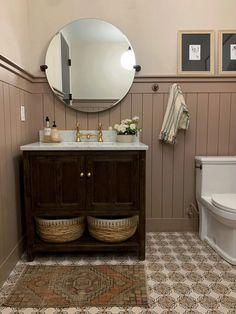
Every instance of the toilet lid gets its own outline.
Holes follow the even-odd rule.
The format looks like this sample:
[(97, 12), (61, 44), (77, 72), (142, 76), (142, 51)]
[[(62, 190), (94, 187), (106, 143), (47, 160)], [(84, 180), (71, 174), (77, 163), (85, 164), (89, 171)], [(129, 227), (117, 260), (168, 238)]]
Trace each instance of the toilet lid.
[(236, 194), (231, 194), (227, 193), (229, 194), (213, 194), (212, 197), (212, 203), (217, 207), (226, 211), (233, 212), (235, 213), (236, 211)]

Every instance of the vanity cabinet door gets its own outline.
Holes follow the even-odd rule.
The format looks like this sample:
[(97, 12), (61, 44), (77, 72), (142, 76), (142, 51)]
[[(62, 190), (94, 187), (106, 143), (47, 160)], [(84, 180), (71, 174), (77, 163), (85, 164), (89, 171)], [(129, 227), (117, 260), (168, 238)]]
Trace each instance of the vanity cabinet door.
[(59, 209), (66, 214), (68, 209), (84, 209), (85, 205), (84, 190), (85, 186), (84, 177), (80, 174), (83, 173), (84, 157), (70, 156), (60, 156), (57, 152), (57, 155), (39, 155), (31, 157), (31, 178), (32, 182), (31, 186), (32, 190), (32, 207), (33, 211), (45, 211), (48, 209)]
[(86, 192), (87, 190), (87, 210), (105, 210), (109, 209), (110, 211), (115, 210), (138, 210), (139, 196), (139, 157), (138, 153), (125, 151), (124, 153), (111, 152), (104, 154), (100, 154), (88, 156), (86, 165), (87, 183)]
[(62, 158), (58, 162), (58, 173), (59, 203), (62, 208), (66, 207), (72, 208), (85, 209), (85, 184), (84, 179), (85, 181), (84, 164), (84, 156), (78, 157), (71, 157), (67, 156)]

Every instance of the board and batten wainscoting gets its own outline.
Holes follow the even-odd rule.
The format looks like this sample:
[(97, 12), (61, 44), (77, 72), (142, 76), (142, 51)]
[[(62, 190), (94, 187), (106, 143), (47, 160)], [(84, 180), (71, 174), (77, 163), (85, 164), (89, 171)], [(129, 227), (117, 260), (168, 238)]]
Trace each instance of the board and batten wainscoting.
[[(123, 119), (136, 115), (140, 116), (140, 127), (144, 130), (141, 134), (141, 141), (148, 145), (146, 172), (146, 197), (147, 231), (186, 231), (197, 230), (198, 220), (196, 216), (189, 218), (188, 211), (190, 204), (195, 202), (195, 178), (194, 155), (236, 155), (236, 77), (181, 77), (177, 76), (167, 77), (145, 77), (137, 75), (128, 94), (122, 102), (110, 110), (99, 113), (84, 113), (75, 111), (62, 104), (52, 93), (44, 76), (36, 77), (25, 71), (4, 57), (0, 55), (0, 146), (1, 152), (0, 177), (0, 285), (6, 278), (18, 259), (22, 251), (22, 237), (24, 233), (21, 223), (21, 209), (19, 163), (21, 153), (19, 149), (20, 145), (38, 140), (38, 130), (43, 128), (44, 118), (48, 115), (51, 120), (55, 120), (60, 129), (75, 129), (76, 122), (80, 123), (81, 129), (95, 129), (100, 121), (105, 129)], [(186, 133), (179, 131), (178, 142), (175, 146), (159, 143), (158, 138), (166, 107), (169, 87), (175, 82), (179, 83), (183, 91), (190, 114), (190, 126)], [(26, 122), (20, 122), (20, 105), (26, 106)], [(156, 82), (159, 86), (159, 90), (155, 93), (151, 88)]]
[[(104, 130), (123, 119), (137, 115), (140, 117), (140, 126), (143, 130), (141, 134), (141, 141), (148, 145), (146, 173), (146, 197), (147, 231), (177, 231), (197, 230), (198, 220), (196, 216), (190, 219), (188, 213), (190, 204), (195, 202), (195, 178), (194, 155), (231, 155), (236, 154), (236, 79), (206, 78), (201, 79), (172, 77), (168, 78), (154, 77), (137, 77), (130, 91), (124, 100), (112, 109), (99, 113), (83, 113), (74, 111), (60, 103), (51, 93), (42, 94), (41, 102), (38, 98), (38, 105), (43, 113), (42, 119), (47, 115), (54, 118), (61, 129), (74, 129), (77, 121), (82, 129), (95, 129), (100, 121), (103, 125)], [(158, 139), (168, 98), (169, 87), (174, 82), (179, 82), (184, 94), (190, 114), (190, 127), (186, 133), (180, 131), (178, 135), (178, 143), (174, 146), (160, 143)], [(152, 87), (156, 81), (160, 87), (157, 92), (153, 92)]]

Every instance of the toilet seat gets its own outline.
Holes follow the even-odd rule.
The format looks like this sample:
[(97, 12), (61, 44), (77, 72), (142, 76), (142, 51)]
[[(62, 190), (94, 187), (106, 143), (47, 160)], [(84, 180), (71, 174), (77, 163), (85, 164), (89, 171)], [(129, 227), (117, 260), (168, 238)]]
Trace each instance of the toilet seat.
[(226, 193), (222, 194), (213, 194), (211, 200), (212, 200), (212, 204), (222, 210), (233, 213), (236, 213), (236, 194), (230, 193)]

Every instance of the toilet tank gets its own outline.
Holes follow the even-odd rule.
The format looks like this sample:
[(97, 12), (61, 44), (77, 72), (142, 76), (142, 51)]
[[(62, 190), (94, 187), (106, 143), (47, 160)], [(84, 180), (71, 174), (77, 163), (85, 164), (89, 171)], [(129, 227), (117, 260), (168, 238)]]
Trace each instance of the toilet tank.
[(202, 196), (210, 196), (215, 193), (236, 193), (236, 156), (195, 156), (196, 176), (196, 196), (198, 200)]

